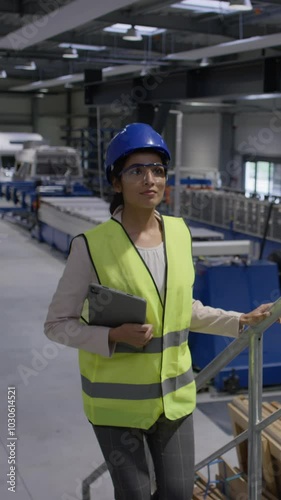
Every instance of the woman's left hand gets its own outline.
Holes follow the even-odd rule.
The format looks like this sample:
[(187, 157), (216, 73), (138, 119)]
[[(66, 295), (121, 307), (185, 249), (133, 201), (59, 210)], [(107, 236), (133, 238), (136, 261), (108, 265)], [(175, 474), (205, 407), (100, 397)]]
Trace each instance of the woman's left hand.
[[(246, 325), (248, 326), (252, 326), (256, 325), (271, 315), (270, 309), (273, 305), (273, 303), (266, 303), (268, 304), (263, 304), (258, 307), (252, 311), (248, 313), (244, 314), (241, 315), (239, 319), (239, 324), (240, 328), (241, 328)], [(281, 324), (281, 317), (276, 321)]]

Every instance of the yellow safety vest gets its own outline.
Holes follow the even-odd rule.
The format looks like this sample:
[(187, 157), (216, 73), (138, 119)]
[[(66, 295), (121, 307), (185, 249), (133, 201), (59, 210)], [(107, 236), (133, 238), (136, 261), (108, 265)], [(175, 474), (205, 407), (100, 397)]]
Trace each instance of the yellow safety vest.
[[(146, 429), (150, 428), (163, 412), (168, 419), (174, 420), (191, 413), (195, 408), (196, 392), (190, 353), (187, 342), (192, 310), (192, 290), (194, 279), (190, 232), (181, 218), (162, 216), (166, 265), (165, 292), (163, 304), (151, 273), (122, 225), (117, 221), (112, 219), (85, 233), (90, 256), (100, 284), (142, 297), (147, 300), (147, 312), (146, 323), (154, 324), (153, 339), (141, 350), (122, 343), (117, 343), (115, 353), (109, 358), (79, 349), (79, 362), (81, 374), (84, 410), (88, 419), (95, 424), (100, 425), (133, 427)], [(81, 315), (88, 320), (87, 314), (88, 305), (86, 301)]]

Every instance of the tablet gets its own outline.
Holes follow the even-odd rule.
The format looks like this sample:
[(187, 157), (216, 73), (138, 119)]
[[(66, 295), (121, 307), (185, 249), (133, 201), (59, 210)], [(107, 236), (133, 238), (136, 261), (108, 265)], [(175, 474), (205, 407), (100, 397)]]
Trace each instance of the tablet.
[(116, 327), (126, 323), (133, 323), (144, 324), (146, 316), (146, 300), (140, 297), (136, 296), (95, 283), (89, 285), (88, 301), (89, 299), (89, 324), (112, 327)]

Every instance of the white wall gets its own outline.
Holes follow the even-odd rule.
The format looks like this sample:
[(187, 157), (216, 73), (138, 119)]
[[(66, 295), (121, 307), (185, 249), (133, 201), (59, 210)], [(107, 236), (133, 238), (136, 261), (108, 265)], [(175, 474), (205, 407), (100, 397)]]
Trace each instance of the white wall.
[(32, 132), (32, 127), (30, 118), (31, 114), (31, 103), (30, 99), (16, 94), (9, 97), (6, 95), (0, 95), (0, 131), (5, 132)]
[(42, 135), (45, 140), (52, 146), (57, 145), (65, 145), (65, 141), (61, 138), (67, 133), (61, 128), (66, 125), (65, 118), (61, 118), (49, 116), (41, 116), (38, 121), (38, 128), (37, 132)]
[(213, 171), (218, 169), (219, 159), (220, 118), (220, 114), (208, 113), (201, 114), (189, 113), (184, 115), (183, 124), (183, 148), (182, 153), (183, 161), (183, 165), (192, 169), (204, 170), (208, 169)]
[(235, 116), (235, 150), (242, 154), (249, 154), (252, 156), (281, 156), (281, 112), (277, 110), (273, 111), (270, 113), (242, 113)]

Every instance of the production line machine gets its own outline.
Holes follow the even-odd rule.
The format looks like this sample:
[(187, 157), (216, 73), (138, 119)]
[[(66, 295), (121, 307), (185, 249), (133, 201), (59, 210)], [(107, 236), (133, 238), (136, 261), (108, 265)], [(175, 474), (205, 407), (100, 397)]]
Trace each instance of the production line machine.
[[(193, 255), (196, 268), (196, 277), (194, 287), (194, 298), (202, 301), (204, 305), (243, 312), (250, 311), (262, 303), (275, 301), (280, 295), (277, 264), (266, 261), (253, 260), (253, 242), (246, 239), (224, 240), (224, 233), (207, 228), (190, 226), (193, 242)], [(72, 187), (72, 192), (65, 192), (65, 186), (40, 186), (34, 189), (34, 185), (26, 183), (1, 187), (7, 189), (9, 204), (13, 198), (17, 205), (34, 215), (31, 231), (32, 236), (67, 254), (71, 240), (75, 236), (107, 220), (110, 216), (108, 203), (102, 199), (93, 196), (78, 184)], [(275, 385), (281, 383), (281, 363), (280, 359), (281, 345), (280, 325), (274, 325), (264, 334), (264, 385)], [(202, 369), (229, 343), (234, 340), (227, 337), (194, 333), (190, 332), (189, 341), (195, 369)], [(233, 392), (248, 385), (248, 368), (247, 351), (244, 351), (216, 376), (214, 382), (216, 389)]]
[[(274, 302), (280, 297), (280, 289), (277, 264), (263, 260), (254, 260), (247, 258), (225, 258), (221, 259), (208, 257), (204, 260), (197, 260), (196, 265), (196, 277), (193, 296), (205, 305), (245, 313), (254, 309), (263, 303)], [(263, 376), (264, 386), (281, 385), (281, 330), (279, 324), (274, 324), (263, 334)], [(234, 340), (224, 336), (195, 333), (190, 333), (189, 341), (194, 367), (198, 370), (202, 369)], [(248, 348), (242, 352), (217, 374), (214, 380), (214, 384), (217, 390), (234, 393), (241, 388), (248, 388)]]
[[(68, 251), (70, 241), (72, 237), (89, 229), (105, 221), (110, 217), (109, 208), (109, 204), (100, 198), (94, 197), (52, 197), (48, 198), (43, 196), (40, 200), (40, 206), (38, 212), (38, 231), (36, 235), (39, 239), (46, 242), (64, 252)], [(245, 240), (229, 242), (223, 242), (224, 235), (220, 232), (204, 228), (191, 227), (190, 228), (193, 239), (193, 254), (195, 258), (201, 255), (230, 255), (249, 254), (251, 246), (249, 241)]]

